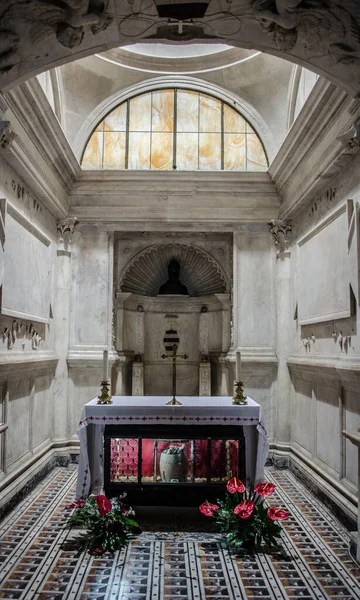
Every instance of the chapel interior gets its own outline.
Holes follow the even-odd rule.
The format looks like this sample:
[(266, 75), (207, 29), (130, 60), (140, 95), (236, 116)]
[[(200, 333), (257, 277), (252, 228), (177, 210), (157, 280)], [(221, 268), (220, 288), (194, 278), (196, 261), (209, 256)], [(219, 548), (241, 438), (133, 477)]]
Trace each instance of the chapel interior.
[[(259, 404), (269, 440), (268, 474), (296, 505), (295, 496), (322, 503), (320, 520), (332, 526), (342, 541), (343, 559), (353, 581), (359, 576), (354, 560), (360, 561), (358, 501), (360, 465), (360, 39), (360, 14), (357, 0), (208, 0), (204, 2), (173, 0), (29, 0), (3, 0), (0, 13), (0, 516), (21, 530), (21, 507), (44, 505), (43, 489), (56, 501), (59, 480), (67, 495), (73, 494), (79, 448), (77, 428), (84, 405), (100, 394), (104, 350), (108, 351), (111, 395), (172, 397), (172, 363), (164, 359), (166, 336), (177, 339), (179, 359), (176, 366), (177, 397), (233, 397), (237, 351), (241, 353), (241, 372), (245, 394)], [(0, 584), (0, 598), (108, 598), (107, 592), (51, 590)], [(316, 582), (305, 598), (356, 598), (360, 590), (353, 585), (334, 594)], [(232, 595), (188, 591), (180, 598), (258, 598), (234, 585)], [(271, 598), (296, 598), (275, 582)], [(139, 543), (128, 560), (143, 560), (144, 547)], [(139, 594), (111, 595), (121, 600), (151, 597)], [(146, 543), (156, 550), (157, 541), (150, 536)]]

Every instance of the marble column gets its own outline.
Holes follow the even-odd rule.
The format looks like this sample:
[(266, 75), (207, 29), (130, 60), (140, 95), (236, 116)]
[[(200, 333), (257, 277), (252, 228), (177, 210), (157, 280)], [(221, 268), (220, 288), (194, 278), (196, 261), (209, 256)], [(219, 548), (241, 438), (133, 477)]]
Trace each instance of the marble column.
[(144, 354), (145, 332), (145, 315), (143, 305), (138, 305), (136, 308), (135, 331), (135, 360), (132, 365), (132, 395), (143, 396), (144, 394)]
[(351, 555), (352, 555), (360, 565), (360, 427), (357, 432), (351, 431), (342, 431), (343, 435), (353, 443), (358, 449), (358, 510), (357, 529), (357, 533), (351, 534), (350, 551)]
[(77, 222), (77, 218), (71, 217), (59, 221), (57, 225), (58, 239), (58, 245), (56, 267), (56, 299), (54, 315), (55, 335), (55, 351), (58, 358), (57, 366), (54, 379), (54, 404), (53, 421), (54, 441), (59, 442), (67, 440), (70, 437), (68, 411), (69, 411), (68, 400), (68, 372), (67, 357), (69, 345), (69, 330), (70, 308), (71, 282), (71, 246), (73, 233)]
[(276, 352), (278, 360), (277, 387), (277, 414), (275, 419), (276, 427), (276, 437), (277, 443), (287, 445), (290, 440), (291, 406), (291, 380), (287, 360), (291, 353), (292, 331), (292, 324), (294, 308), (292, 304), (292, 263), (288, 237), (291, 230), (291, 224), (285, 221), (273, 220), (268, 224), (274, 240), (276, 251), (276, 268), (275, 273), (276, 283), (275, 288), (277, 319), (276, 344)]

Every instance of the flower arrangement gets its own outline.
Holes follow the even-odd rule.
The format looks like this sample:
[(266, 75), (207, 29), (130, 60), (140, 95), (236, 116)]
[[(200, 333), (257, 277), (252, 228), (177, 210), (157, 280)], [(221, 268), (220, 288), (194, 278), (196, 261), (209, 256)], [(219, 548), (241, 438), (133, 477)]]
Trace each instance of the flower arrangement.
[(107, 552), (113, 553), (127, 545), (130, 533), (137, 533), (139, 528), (137, 522), (131, 518), (136, 514), (131, 507), (127, 507), (123, 504), (123, 500), (126, 494), (110, 500), (105, 496), (100, 494), (95, 497), (91, 497), (84, 500), (80, 499), (74, 503), (67, 505), (66, 510), (75, 509), (73, 513), (66, 515), (66, 520), (65, 527), (71, 529), (85, 528), (87, 531), (74, 540), (75, 544), (80, 551), (87, 549), (91, 555), (101, 555)]
[(219, 530), (226, 535), (227, 545), (237, 551), (244, 548), (254, 550), (264, 544), (270, 548), (278, 545), (277, 539), (280, 537), (282, 529), (279, 522), (289, 516), (286, 510), (272, 506), (266, 507), (265, 501), (274, 491), (276, 486), (269, 482), (259, 483), (252, 492), (247, 491), (245, 486), (238, 478), (234, 477), (226, 485), (227, 490), (226, 499), (215, 504), (205, 501), (200, 506), (200, 512), (208, 517), (213, 517)]

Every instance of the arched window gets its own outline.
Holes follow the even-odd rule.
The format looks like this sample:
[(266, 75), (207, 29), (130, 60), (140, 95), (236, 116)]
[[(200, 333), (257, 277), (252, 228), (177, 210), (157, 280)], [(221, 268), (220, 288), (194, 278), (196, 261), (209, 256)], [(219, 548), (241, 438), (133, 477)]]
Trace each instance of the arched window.
[(90, 137), (84, 151), (81, 164), (83, 169), (110, 169), (192, 170), (265, 171), (268, 167), (267, 157), (261, 140), (244, 117), (226, 103), (212, 96), (195, 91), (183, 89), (162, 89), (136, 96), (122, 103), (108, 114), (98, 125)]

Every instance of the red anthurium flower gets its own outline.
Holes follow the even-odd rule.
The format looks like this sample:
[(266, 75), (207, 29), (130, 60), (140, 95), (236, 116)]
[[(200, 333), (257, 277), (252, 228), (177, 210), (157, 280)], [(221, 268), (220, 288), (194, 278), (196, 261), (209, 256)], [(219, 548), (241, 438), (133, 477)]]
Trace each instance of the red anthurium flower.
[(259, 495), (264, 497), (269, 496), (273, 493), (276, 487), (275, 485), (269, 482), (259, 483), (255, 488), (255, 492)]
[(215, 511), (219, 509), (219, 505), (210, 503), (208, 501), (204, 501), (199, 507), (200, 512), (203, 514), (208, 517), (212, 517)]
[(101, 516), (105, 516), (106, 514), (112, 510), (112, 505), (110, 501), (103, 495), (97, 495), (96, 500), (99, 510)]
[(72, 503), (66, 506), (65, 508), (68, 509), (79, 508), (83, 508), (85, 504), (85, 503), (83, 499), (79, 499), (74, 503)]
[(246, 519), (250, 517), (254, 510), (254, 503), (252, 500), (248, 499), (246, 500), (245, 500), (239, 504), (234, 508), (234, 513), (238, 515), (241, 519)]
[(233, 494), (237, 492), (241, 493), (245, 492), (245, 486), (238, 478), (234, 477), (228, 481), (227, 486), (226, 486), (229, 493)]
[(283, 509), (271, 506), (268, 510), (267, 512), (267, 516), (273, 521), (278, 520), (283, 520), (289, 517), (289, 513)]

